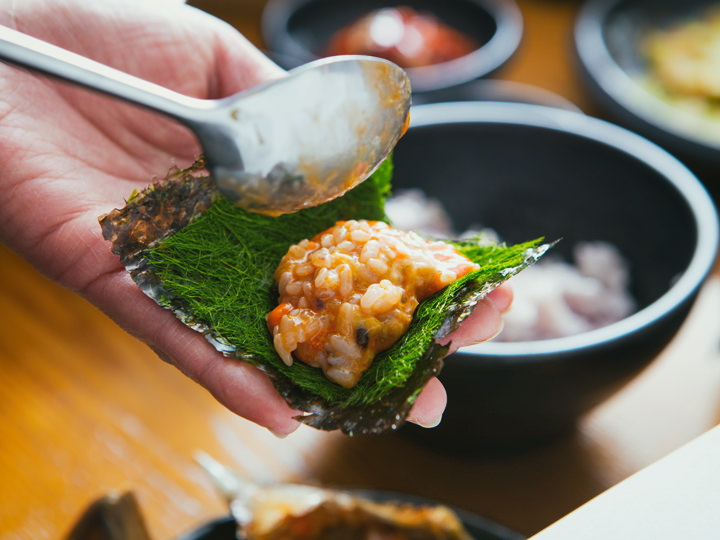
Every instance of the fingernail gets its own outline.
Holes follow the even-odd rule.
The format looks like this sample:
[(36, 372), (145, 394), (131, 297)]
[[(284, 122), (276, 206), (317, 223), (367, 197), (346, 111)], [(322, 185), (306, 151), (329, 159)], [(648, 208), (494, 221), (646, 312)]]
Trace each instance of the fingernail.
[(501, 319), (497, 332), (488, 338), (487, 339), (486, 341), (489, 341), (495, 338), (503, 331), (504, 327), (504, 320)]
[(283, 439), (287, 438), (290, 434), (294, 433), (299, 427), (300, 423), (298, 422), (288, 430), (280, 430), (276, 431), (269, 428), (267, 428), (275, 437), (279, 439)]
[(437, 426), (441, 423), (442, 419), (442, 414), (437, 417), (428, 421), (426, 421), (414, 420), (414, 424), (415, 423), (421, 427), (429, 429)]

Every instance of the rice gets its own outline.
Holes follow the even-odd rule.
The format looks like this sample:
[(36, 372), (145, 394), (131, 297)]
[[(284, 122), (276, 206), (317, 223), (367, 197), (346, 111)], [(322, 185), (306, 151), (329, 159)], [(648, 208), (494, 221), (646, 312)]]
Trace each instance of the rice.
[(636, 303), (629, 291), (630, 282), (628, 265), (616, 247), (608, 242), (580, 242), (575, 245), (573, 264), (557, 259), (547, 258), (513, 278), (514, 301), (511, 310), (504, 316), (504, 329), (495, 340), (499, 341), (530, 341), (569, 336), (602, 327), (625, 318), (636, 310)]
[(275, 272), (279, 295), (278, 305), (267, 317), (268, 326), (273, 335), (273, 343), (278, 354), (287, 365), (291, 365), (296, 358), (310, 365), (321, 368), (327, 377), (345, 387), (354, 387), (377, 353), (388, 348), (406, 332), (418, 303), (477, 267), (450, 245), (443, 242), (425, 240), (415, 233), (396, 230), (381, 222), (351, 220), (338, 223), (327, 231), (290, 247)]
[[(629, 265), (615, 245), (601, 241), (578, 242), (574, 247), (574, 259), (572, 263), (546, 256), (542, 261), (526, 269), (512, 280), (514, 299), (511, 309), (504, 317), (504, 329), (494, 340), (508, 342), (527, 341), (562, 337), (593, 330), (623, 319), (636, 310), (636, 303), (630, 292), (630, 276)], [(388, 201), (386, 209), (394, 227), (403, 230), (409, 229), (462, 238), (481, 233), (490, 241), (500, 242), (498, 234), (494, 231), (477, 227), (458, 235), (453, 234), (450, 218), (438, 200), (428, 198), (420, 189), (400, 193)]]

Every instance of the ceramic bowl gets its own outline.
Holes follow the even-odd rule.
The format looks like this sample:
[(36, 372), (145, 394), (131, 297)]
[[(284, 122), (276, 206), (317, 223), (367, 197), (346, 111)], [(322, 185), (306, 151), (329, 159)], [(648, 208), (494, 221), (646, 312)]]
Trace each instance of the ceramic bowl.
[(401, 432), (437, 446), (457, 450), (524, 446), (570, 431), (580, 418), (643, 370), (670, 341), (686, 317), (699, 289), (713, 266), (718, 247), (718, 215), (712, 200), (701, 182), (678, 160), (645, 138), (610, 123), (571, 111), (526, 104), (464, 102), (423, 105), (411, 109), (411, 126), (394, 151), (394, 191), (417, 187), (443, 204), (458, 231), (478, 225), (494, 229), (505, 242), (514, 243), (540, 237), (559, 241), (550, 254), (569, 259), (577, 242), (602, 241), (615, 245), (630, 266), (631, 292), (638, 305), (637, 311), (623, 320), (595, 330), (567, 337), (523, 342), (490, 342), (465, 348), (447, 358), (440, 378), (448, 390), (448, 406), (440, 426), (427, 430), (408, 425)]
[(399, 5), (408, 6), (420, 12), (429, 12), (446, 24), (474, 39), (481, 44), (479, 48), (464, 56), (437, 64), (407, 69), (414, 93), (448, 87), (492, 74), (513, 55), (521, 40), (522, 32), (522, 17), (519, 9), (513, 0), (444, 0), (440, 2), (429, 0), (409, 0), (399, 4), (385, 0), (269, 0), (263, 13), (262, 22), (262, 33), (267, 48), (283, 67), (290, 68), (324, 56), (327, 45), (333, 34), (364, 15), (381, 8)]

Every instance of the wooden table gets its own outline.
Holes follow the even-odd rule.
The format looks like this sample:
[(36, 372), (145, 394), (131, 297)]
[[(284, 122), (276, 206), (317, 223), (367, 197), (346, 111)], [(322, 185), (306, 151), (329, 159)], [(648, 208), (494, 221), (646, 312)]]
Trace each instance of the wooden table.
[[(480, 456), (449, 460), (398, 435), (355, 439), (305, 428), (282, 440), (224, 410), (205, 392), (120, 329), (88, 303), (45, 279), (18, 257), (0, 245), (0, 480), (0, 539), (44, 539), (61, 538), (90, 500), (111, 490), (128, 489), (136, 492), (153, 536), (159, 540), (170, 538), (226, 511), (192, 456), (200, 449), (260, 481), (310, 481), (339, 486), (387, 489), (430, 497), (463, 507), (527, 534), (533, 534), (591, 498), (717, 424), (720, 419), (720, 272), (716, 271), (703, 290), (686, 324), (656, 362), (621, 392), (586, 418), (576, 434), (525, 453), (491, 457)], [(520, 50), (499, 77), (534, 84), (567, 97), (589, 113), (593, 110), (572, 69), (570, 34), (577, 3), (557, 0), (522, 0), (526, 34)], [(237, 2), (233, 12), (217, 13), (229, 19), (258, 44), (259, 2)]]

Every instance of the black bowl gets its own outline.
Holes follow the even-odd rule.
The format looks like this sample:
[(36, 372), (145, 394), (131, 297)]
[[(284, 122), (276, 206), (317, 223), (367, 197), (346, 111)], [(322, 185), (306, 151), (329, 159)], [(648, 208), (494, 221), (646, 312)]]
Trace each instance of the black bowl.
[(591, 0), (581, 8), (576, 22), (574, 34), (575, 48), (582, 76), (588, 88), (610, 119), (644, 135), (656, 142), (678, 157), (695, 171), (713, 192), (720, 188), (717, 171), (720, 166), (720, 138), (704, 134), (698, 127), (702, 122), (691, 117), (685, 112), (650, 93), (636, 81), (648, 69), (640, 45), (647, 31), (679, 23), (717, 3), (712, 0)]
[[(451, 507), (463, 523), (466, 529), (475, 540), (523, 540), (527, 537), (485, 518), (463, 510)], [(224, 517), (207, 523), (188, 533), (178, 538), (178, 540), (243, 540), (236, 536), (236, 525), (233, 519), (229, 517)], [(376, 501), (401, 501), (419, 505), (435, 505), (439, 503), (423, 498), (402, 494), (380, 491), (369, 491), (363, 490), (356, 493)]]
[(620, 127), (574, 112), (534, 105), (466, 102), (423, 105), (411, 109), (411, 126), (394, 151), (394, 190), (419, 187), (429, 196), (440, 200), (453, 218), (457, 231), (478, 224), (494, 229), (509, 244), (543, 236), (549, 240), (562, 239), (552, 251), (568, 259), (576, 242), (601, 240), (616, 245), (630, 265), (633, 294), (640, 308), (634, 315), (603, 328), (570, 337), (527, 342), (490, 342), (465, 348), (447, 358), (440, 378), (448, 390), (448, 405), (441, 425), (429, 430), (407, 425), (402, 432), (443, 448), (476, 450), (527, 445), (570, 430), (581, 416), (612, 394), (650, 363), (677, 332), (712, 266), (718, 249), (718, 216), (712, 201), (698, 179), (676, 159), (651, 142)]
[(567, 99), (551, 91), (529, 84), (506, 80), (490, 79), (478, 79), (451, 87), (424, 92), (414, 95), (412, 100), (414, 105), (448, 102), (465, 101), (498, 101), (502, 102), (535, 104), (582, 112), (576, 105)]
[(290, 68), (323, 56), (329, 39), (334, 33), (362, 16), (380, 8), (398, 5), (409, 6), (417, 10), (432, 13), (445, 23), (476, 39), (482, 45), (470, 54), (450, 61), (432, 65), (406, 69), (414, 91), (418, 92), (452, 86), (477, 78), (486, 76), (495, 71), (511, 57), (519, 45), (522, 34), (522, 16), (514, 0), (410, 0), (399, 3), (385, 0), (269, 0), (263, 13), (262, 30), (266, 46), (270, 52), (283, 67)]

